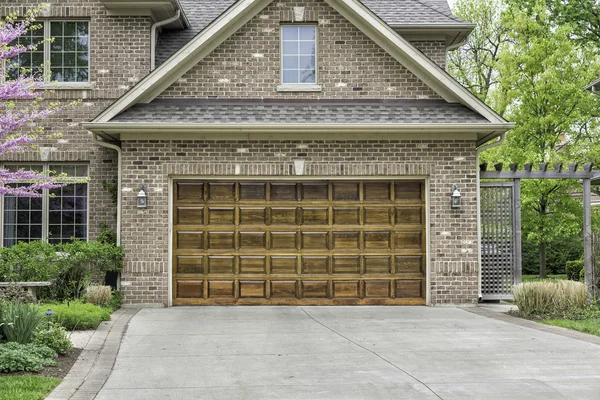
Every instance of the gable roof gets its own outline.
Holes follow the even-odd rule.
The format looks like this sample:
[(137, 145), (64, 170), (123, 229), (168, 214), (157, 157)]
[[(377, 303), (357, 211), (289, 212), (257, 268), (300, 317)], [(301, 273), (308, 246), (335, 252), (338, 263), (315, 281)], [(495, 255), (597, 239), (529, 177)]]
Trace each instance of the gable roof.
[[(393, 27), (427, 26), (455, 26), (467, 29), (473, 28), (471, 24), (453, 15), (448, 4), (447, 0), (360, 0), (363, 4), (389, 25)], [(190, 24), (190, 29), (165, 31), (159, 35), (156, 45), (156, 65), (160, 65), (187, 43), (213, 21), (239, 0), (178, 0)]]
[[(479, 140), (488, 140), (501, 134), (514, 126), (506, 121), (454, 79), (444, 70), (424, 55), (357, 0), (324, 0), (332, 7), (426, 84), (434, 90), (445, 100), (450, 103), (459, 103), (479, 114), (487, 120), (492, 131)], [(143, 79), (127, 93), (115, 102), (90, 123), (83, 125), (93, 131), (94, 126), (105, 125), (118, 115), (138, 103), (149, 103), (167, 88), (269, 4), (273, 0), (240, 0), (219, 17), (163, 64)]]

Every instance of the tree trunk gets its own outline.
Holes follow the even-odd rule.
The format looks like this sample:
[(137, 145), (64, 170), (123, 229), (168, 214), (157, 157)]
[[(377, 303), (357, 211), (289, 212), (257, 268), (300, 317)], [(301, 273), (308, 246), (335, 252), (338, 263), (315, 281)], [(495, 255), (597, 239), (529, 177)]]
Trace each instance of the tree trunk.
[(539, 246), (539, 276), (542, 280), (547, 278), (546, 265), (546, 244), (545, 242), (541, 242)]

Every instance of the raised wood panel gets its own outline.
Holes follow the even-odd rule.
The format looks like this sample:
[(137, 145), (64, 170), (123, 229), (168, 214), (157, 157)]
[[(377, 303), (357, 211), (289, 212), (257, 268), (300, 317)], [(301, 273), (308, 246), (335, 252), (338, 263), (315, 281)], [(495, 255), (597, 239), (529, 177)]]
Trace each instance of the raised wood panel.
[(177, 234), (177, 249), (203, 249), (203, 232), (194, 232), (178, 231)]
[(358, 274), (360, 271), (360, 256), (333, 256), (333, 274)]
[(177, 297), (182, 298), (196, 298), (200, 299), (203, 298), (204, 290), (204, 281), (182, 281), (180, 280), (176, 282), (176, 287)]
[(234, 274), (235, 270), (235, 257), (231, 256), (208, 256), (208, 263), (207, 274)]
[(209, 190), (208, 200), (213, 201), (231, 202), (235, 201), (235, 183), (224, 183), (210, 182), (208, 185)]
[(297, 286), (296, 281), (271, 281), (270, 291), (271, 293), (271, 298), (297, 298)]
[(173, 194), (173, 304), (423, 304), (425, 300), (425, 195), (423, 181), (339, 181), (291, 182), (175, 181)]
[(234, 297), (234, 281), (232, 280), (214, 281), (212, 280), (208, 282), (208, 298), (221, 298), (230, 299)]
[(182, 225), (204, 225), (204, 207), (178, 207), (177, 209), (176, 216), (177, 224)]
[(396, 280), (396, 298), (420, 298), (423, 294), (421, 289), (422, 287), (422, 280)]
[(240, 183), (240, 193), (239, 197), (240, 201), (266, 201), (266, 183)]
[(241, 280), (239, 283), (239, 288), (240, 292), (239, 297), (242, 298), (264, 298), (266, 291), (266, 281), (245, 281)]
[(267, 274), (266, 265), (266, 256), (240, 256), (239, 261), (240, 274)]
[(175, 185), (176, 189), (176, 193), (175, 197), (177, 201), (186, 202), (202, 202), (204, 197), (204, 187), (203, 183), (191, 182), (177, 182)]
[(178, 274), (204, 274), (204, 256), (176, 256), (175, 271)]
[(209, 225), (235, 225), (235, 208), (231, 207), (208, 207), (208, 221)]
[(302, 297), (307, 298), (328, 298), (328, 281), (302, 281)]
[(333, 298), (359, 298), (359, 281), (357, 280), (355, 281), (333, 281)]

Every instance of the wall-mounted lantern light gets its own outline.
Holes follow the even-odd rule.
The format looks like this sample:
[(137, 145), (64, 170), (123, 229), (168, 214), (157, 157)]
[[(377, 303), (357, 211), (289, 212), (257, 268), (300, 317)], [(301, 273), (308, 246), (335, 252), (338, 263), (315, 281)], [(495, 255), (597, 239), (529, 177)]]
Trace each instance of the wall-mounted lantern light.
[(146, 208), (147, 206), (147, 194), (146, 185), (141, 185), (140, 191), (139, 192), (137, 196), (137, 207), (140, 208)]
[(461, 195), (458, 189), (458, 185), (454, 184), (452, 187), (451, 205), (453, 209), (457, 209), (461, 207)]
[(295, 170), (295, 175), (300, 176), (302, 176), (304, 173), (305, 163), (305, 159), (303, 158), (295, 158), (294, 160), (293, 158)]

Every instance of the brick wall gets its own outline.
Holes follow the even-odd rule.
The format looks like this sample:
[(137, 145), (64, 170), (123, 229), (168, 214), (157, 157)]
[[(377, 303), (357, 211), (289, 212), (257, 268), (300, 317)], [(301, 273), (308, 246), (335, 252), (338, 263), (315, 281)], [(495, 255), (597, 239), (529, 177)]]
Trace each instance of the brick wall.
[[(94, 239), (97, 235), (100, 222), (106, 222), (114, 229), (116, 221), (116, 207), (113, 203), (109, 191), (103, 187), (103, 182), (113, 179), (117, 174), (116, 152), (93, 144), (91, 133), (79, 126), (80, 122), (90, 121), (116, 99), (123, 94), (149, 72), (150, 56), (150, 30), (151, 22), (148, 17), (121, 17), (109, 16), (104, 6), (98, 0), (69, 0), (55, 1), (40, 0), (36, 1), (10, 1), (0, 2), (0, 15), (7, 15), (13, 12), (22, 13), (24, 9), (31, 9), (42, 3), (50, 4), (38, 18), (39, 21), (47, 19), (74, 20), (90, 20), (90, 84), (84, 88), (76, 90), (57, 88), (44, 94), (45, 98), (60, 101), (65, 110), (38, 123), (46, 127), (46, 133), (60, 133), (62, 138), (40, 141), (38, 145), (52, 148), (48, 161), (90, 163), (89, 204), (90, 209), (89, 224), (89, 238)], [(21, 154), (6, 154), (1, 161), (16, 161), (21, 162), (40, 161), (40, 154), (35, 151)], [(69, 106), (72, 100), (83, 99), (81, 104)]]
[[(440, 140), (436, 141), (331, 141), (128, 141), (123, 143), (123, 183), (124, 193), (122, 210), (123, 226), (122, 237), (126, 247), (126, 267), (123, 273), (123, 291), (126, 303), (141, 304), (168, 304), (169, 228), (168, 210), (169, 176), (231, 176), (235, 180), (237, 164), (240, 176), (272, 176), (293, 175), (292, 159), (299, 155), (306, 159), (306, 175), (324, 177), (349, 176), (428, 176), (430, 180), (430, 258), (431, 298), (432, 304), (459, 303), (476, 303), (478, 294), (475, 143), (471, 141)], [(459, 184), (464, 206), (457, 211), (450, 208), (451, 185)], [(137, 193), (141, 184), (148, 185), (148, 209), (136, 208)]]
[[(439, 98), (438, 95), (359, 30), (323, 1), (313, 1), (306, 2), (286, 1), (274, 1), (163, 93), (160, 97), (167, 98), (212, 97), (258, 97), (347, 98)], [(280, 29), (281, 17), (294, 6), (306, 7), (306, 13), (318, 21), (318, 52), (317, 56), (318, 82), (322, 87), (321, 92), (277, 92), (277, 86), (280, 82)], [(445, 46), (440, 47), (440, 42), (421, 42), (417, 45), (423, 52), (440, 64), (445, 57)]]

